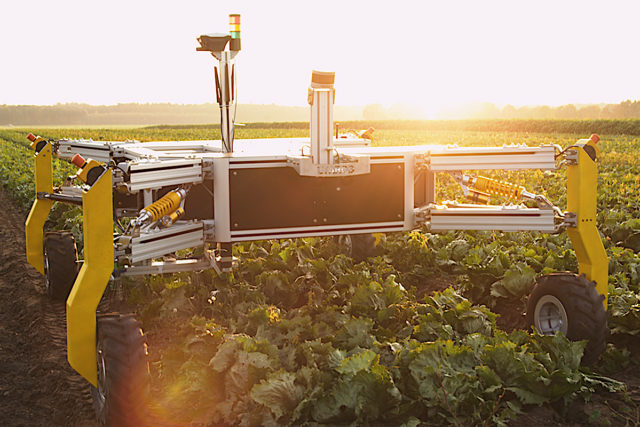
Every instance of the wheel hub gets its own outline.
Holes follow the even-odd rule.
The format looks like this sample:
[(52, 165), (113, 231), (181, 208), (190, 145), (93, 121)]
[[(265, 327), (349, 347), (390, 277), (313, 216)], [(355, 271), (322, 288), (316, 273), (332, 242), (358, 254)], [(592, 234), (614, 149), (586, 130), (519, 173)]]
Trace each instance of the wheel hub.
[(534, 320), (534, 325), (539, 332), (544, 335), (552, 335), (557, 332), (561, 332), (566, 335), (568, 330), (568, 317), (565, 309), (561, 301), (553, 295), (544, 295), (538, 302), (535, 309)]

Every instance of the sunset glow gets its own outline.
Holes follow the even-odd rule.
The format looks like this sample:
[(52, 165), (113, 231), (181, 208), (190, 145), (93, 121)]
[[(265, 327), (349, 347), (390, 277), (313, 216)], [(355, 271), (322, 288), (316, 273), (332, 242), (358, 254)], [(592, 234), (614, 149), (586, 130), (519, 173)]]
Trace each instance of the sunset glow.
[(325, 1), (314, 11), (306, 2), (286, 1), (189, 2), (135, 1), (117, 0), (106, 2), (28, 0), (3, 4), (4, 24), (0, 27), (2, 64), (0, 83), (0, 104), (52, 104), (70, 102), (105, 104), (140, 102), (204, 103), (214, 101), (212, 57), (195, 51), (198, 34), (228, 31), (228, 13), (242, 14), (242, 51), (237, 59), (240, 103), (304, 105), (311, 69), (336, 71), (337, 105), (381, 104), (386, 107), (415, 108), (428, 117), (445, 108), (473, 102), (490, 102), (500, 105), (551, 105), (613, 102), (640, 98), (640, 83), (637, 77), (640, 60), (632, 51), (637, 39), (637, 18), (640, 14), (640, 4), (633, 2), (538, 1), (366, 2)]

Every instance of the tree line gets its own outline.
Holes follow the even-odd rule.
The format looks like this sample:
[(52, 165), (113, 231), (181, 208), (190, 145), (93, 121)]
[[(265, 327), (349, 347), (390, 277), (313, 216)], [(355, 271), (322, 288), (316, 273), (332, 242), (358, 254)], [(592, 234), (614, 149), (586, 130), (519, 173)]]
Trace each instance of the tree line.
[(640, 118), (640, 100), (626, 100), (618, 104), (582, 105), (577, 106), (573, 104), (569, 104), (555, 107), (545, 106), (528, 106), (516, 107), (509, 105), (500, 108), (490, 103), (484, 103), (473, 106), (470, 110), (465, 118), (478, 119), (581, 119), (623, 119)]
[[(219, 123), (219, 108), (217, 104), (173, 104), (167, 103), (145, 104), (131, 103), (103, 106), (71, 103), (48, 106), (24, 105), (0, 105), (0, 126), (17, 126), (32, 125), (55, 126), (82, 125), (146, 125), (169, 124), (202, 124)], [(373, 120), (468, 119), (621, 119), (640, 118), (640, 100), (627, 100), (617, 104), (581, 105), (570, 104), (556, 107), (546, 106), (527, 106), (517, 107), (510, 105), (499, 107), (491, 103), (479, 103), (439, 111), (434, 117), (427, 117), (419, 108), (398, 104), (386, 108), (379, 104), (372, 104), (362, 107), (336, 106), (334, 116), (339, 121)], [(309, 122), (309, 109), (305, 106), (290, 106), (244, 104), (238, 106), (237, 122)]]
[[(162, 103), (146, 104), (130, 103), (104, 106), (71, 103), (48, 106), (24, 105), (0, 105), (0, 126), (19, 126), (32, 125), (55, 126), (84, 125), (146, 125), (169, 124), (207, 124), (220, 122), (220, 110), (217, 104), (178, 104)], [(248, 104), (238, 106), (236, 120), (241, 122), (309, 121), (309, 107)], [(335, 114), (346, 120), (362, 120), (362, 107), (346, 107), (336, 106)]]

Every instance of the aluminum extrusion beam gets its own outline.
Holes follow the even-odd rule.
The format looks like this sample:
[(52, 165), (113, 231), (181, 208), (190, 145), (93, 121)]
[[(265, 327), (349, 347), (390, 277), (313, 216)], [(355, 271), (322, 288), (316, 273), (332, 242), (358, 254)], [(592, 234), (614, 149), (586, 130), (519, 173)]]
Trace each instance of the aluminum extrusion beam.
[(512, 170), (535, 169), (552, 170), (556, 169), (555, 150), (554, 145), (543, 145), (539, 147), (531, 147), (524, 145), (514, 146), (492, 147), (463, 147), (447, 146), (441, 151), (427, 153), (425, 157), (431, 171), (451, 171), (488, 169), (497, 170)]
[(192, 183), (200, 183), (203, 181), (202, 162), (200, 159), (186, 159), (184, 160), (169, 160), (153, 162), (146, 162), (132, 163), (128, 169), (129, 181), (126, 185), (129, 191), (133, 192), (145, 189), (157, 189), (162, 187), (176, 185)]
[(203, 246), (204, 242), (204, 231), (202, 222), (192, 222), (184, 224), (177, 223), (171, 227), (152, 232), (144, 233), (131, 239), (131, 253), (128, 257), (132, 263), (155, 258), (184, 249), (195, 247)]
[(505, 206), (485, 207), (438, 207), (427, 210), (427, 228), (431, 231), (470, 230), (491, 230), (508, 232), (515, 231), (537, 231), (547, 233), (552, 233), (556, 231), (554, 210), (549, 209), (527, 208)]

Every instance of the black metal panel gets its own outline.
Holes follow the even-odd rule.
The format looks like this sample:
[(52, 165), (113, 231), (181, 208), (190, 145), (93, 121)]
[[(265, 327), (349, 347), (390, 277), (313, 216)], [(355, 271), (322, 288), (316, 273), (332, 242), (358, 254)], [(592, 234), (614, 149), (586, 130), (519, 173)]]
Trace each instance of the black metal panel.
[(116, 190), (113, 190), (113, 200), (114, 208), (121, 209), (134, 210), (138, 210), (142, 209), (142, 192), (135, 194), (126, 194)]
[(213, 184), (213, 180), (204, 180), (202, 184), (197, 184), (192, 186), (187, 196), (185, 203), (185, 216), (181, 219), (203, 219), (201, 220), (213, 219), (214, 215)]
[[(202, 220), (213, 219), (214, 214), (213, 195), (213, 180), (205, 180), (200, 184), (196, 184), (191, 187), (187, 195), (184, 208), (185, 210), (185, 214), (181, 219), (185, 220), (198, 219)], [(160, 198), (170, 191), (175, 190), (178, 186), (169, 186), (159, 189), (154, 196), (154, 201)]]
[[(185, 214), (181, 219), (185, 220), (196, 219), (204, 220), (213, 219), (214, 213), (214, 204), (212, 195), (213, 191), (213, 180), (205, 180), (200, 184), (196, 184), (192, 186), (187, 196), (185, 203)], [(143, 190), (130, 195), (114, 191), (113, 197), (114, 199), (114, 207), (120, 209), (136, 210), (138, 211), (144, 208), (143, 197)], [(156, 201), (169, 192), (176, 189), (179, 186), (165, 186), (153, 193), (153, 201)]]
[(232, 231), (276, 228), (400, 221), (404, 218), (404, 163), (371, 164), (371, 173), (348, 177), (324, 177), (320, 178), (299, 176), (293, 168), (285, 167), (235, 169), (230, 170), (230, 210)]

